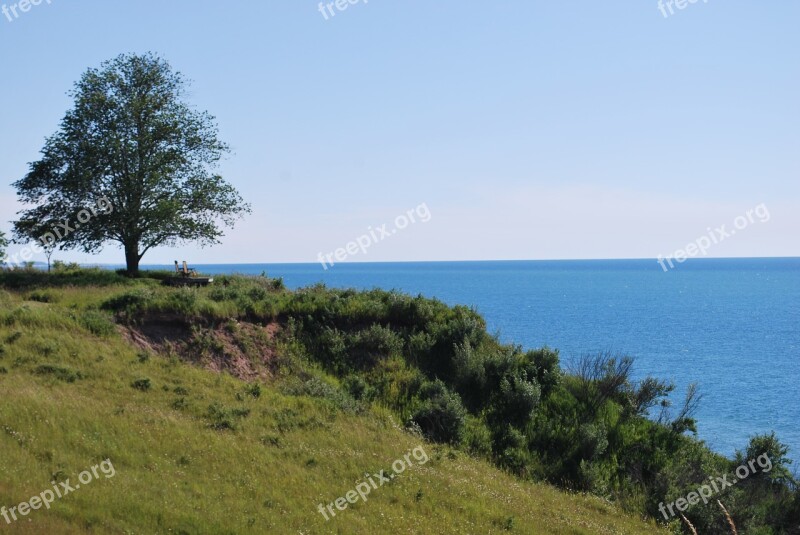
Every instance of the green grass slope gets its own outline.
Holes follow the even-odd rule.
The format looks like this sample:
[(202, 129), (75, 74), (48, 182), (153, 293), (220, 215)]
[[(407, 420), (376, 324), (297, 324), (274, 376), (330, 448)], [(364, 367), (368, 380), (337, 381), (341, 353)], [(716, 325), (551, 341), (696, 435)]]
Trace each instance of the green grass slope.
[[(365, 534), (382, 533), (513, 533), (534, 534), (657, 533), (659, 527), (624, 513), (602, 499), (520, 480), (448, 446), (430, 444), (404, 429), (388, 409), (375, 405), (365, 406), (293, 389), (293, 375), (300, 367), (323, 385), (336, 385), (336, 381), (312, 365), (285, 357), (291, 350), (272, 337), (262, 338), (271, 357), (249, 371), (258, 380), (247, 382), (203, 359), (194, 362), (172, 350), (169, 340), (149, 349), (133, 342), (130, 331), (116, 324), (99, 305), (133, 287), (154, 288), (157, 280), (121, 281), (109, 276), (108, 285), (70, 286), (68, 280), (53, 280), (55, 286), (34, 289), (21, 282), (18, 289), (0, 289), (0, 506), (9, 509), (51, 488), (51, 481), (77, 485), (79, 473), (108, 459), (113, 466), (113, 477), (105, 472), (49, 505), (32, 511), (9, 524), (0, 516), (0, 533), (232, 534), (237, 533)], [(391, 470), (392, 463), (421, 445), (429, 461), (416, 462), (401, 475), (327, 521), (316, 508), (344, 496), (368, 475)], [(229, 311), (208, 311), (223, 318)]]

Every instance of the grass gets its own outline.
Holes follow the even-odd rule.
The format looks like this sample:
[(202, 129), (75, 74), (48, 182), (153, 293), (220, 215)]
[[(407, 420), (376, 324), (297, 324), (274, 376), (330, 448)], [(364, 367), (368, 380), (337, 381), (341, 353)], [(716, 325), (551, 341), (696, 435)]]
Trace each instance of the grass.
[[(10, 527), (14, 533), (230, 533), (525, 533), (581, 534), (658, 533), (656, 525), (625, 514), (601, 498), (561, 491), (546, 485), (523, 481), (448, 447), (430, 444), (405, 431), (387, 409), (358, 403), (329, 389), (338, 382), (307, 363), (300, 363), (313, 378), (306, 380), (285, 372), (260, 385), (198, 367), (169, 354), (148, 354), (122, 336), (101, 304), (134, 292), (154, 292), (160, 300), (173, 298), (153, 279), (129, 281), (98, 274), (48, 285), (32, 279), (0, 289), (0, 367), (8, 373), (0, 373), (0, 460), (0, 506), (12, 507), (47, 489), (53, 479), (76, 481), (78, 473), (109, 458), (115, 469), (115, 477), (98, 479), (55, 502), (49, 510), (35, 510), (9, 527), (0, 516), (0, 532)], [(368, 474), (378, 472), (421, 444), (431, 459), (371, 493), (366, 503), (359, 502), (326, 523), (316, 506), (343, 496)], [(202, 300), (191, 305), (217, 320), (271, 314), (269, 307), (242, 312), (225, 301)]]

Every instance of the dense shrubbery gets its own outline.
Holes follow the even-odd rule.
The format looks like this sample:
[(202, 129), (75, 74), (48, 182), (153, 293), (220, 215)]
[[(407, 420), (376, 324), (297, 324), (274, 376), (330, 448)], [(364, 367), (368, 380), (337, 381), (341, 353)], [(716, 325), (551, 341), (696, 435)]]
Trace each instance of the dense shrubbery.
[[(222, 322), (234, 318), (266, 323), (280, 321), (287, 341), (344, 382), (342, 392), (360, 401), (376, 401), (390, 408), (432, 440), (460, 445), (473, 454), (485, 456), (513, 473), (612, 498), (632, 510), (660, 519), (659, 504), (680, 498), (712, 476), (729, 473), (744, 460), (768, 451), (776, 468), (720, 495), (737, 525), (751, 533), (791, 533), (800, 523), (800, 503), (795, 483), (786, 468), (785, 448), (773, 437), (754, 437), (739, 459), (730, 460), (714, 453), (690, 434), (696, 428), (692, 415), (699, 399), (693, 388), (675, 415), (669, 412), (671, 385), (650, 377), (636, 383), (631, 376), (633, 360), (609, 355), (586, 356), (567, 374), (560, 368), (558, 352), (547, 348), (525, 351), (521, 347), (504, 345), (487, 333), (484, 320), (469, 307), (450, 307), (439, 301), (378, 290), (364, 292), (329, 289), (320, 285), (290, 293), (269, 278), (220, 277), (213, 287), (201, 289), (141, 288), (123, 292), (103, 305), (126, 321), (136, 321), (149, 313), (165, 313)], [(703, 533), (727, 533), (723, 515), (716, 502), (694, 506), (684, 514)], [(328, 384), (310, 381), (296, 386), (298, 392), (330, 399), (340, 406), (348, 405)], [(661, 407), (658, 414), (648, 414), (655, 407)]]
[(465, 429), (467, 413), (459, 396), (449, 390), (441, 380), (424, 384), (420, 391), (420, 405), (411, 418), (412, 422), (417, 425), (424, 435), (432, 441), (455, 444), (459, 444), (463, 441)]
[(75, 264), (67, 264), (55, 262), (51, 273), (34, 268), (31, 263), (6, 269), (0, 268), (0, 285), (10, 289), (38, 288), (72, 286), (106, 286), (131, 284), (132, 281), (112, 271), (98, 268), (81, 268)]

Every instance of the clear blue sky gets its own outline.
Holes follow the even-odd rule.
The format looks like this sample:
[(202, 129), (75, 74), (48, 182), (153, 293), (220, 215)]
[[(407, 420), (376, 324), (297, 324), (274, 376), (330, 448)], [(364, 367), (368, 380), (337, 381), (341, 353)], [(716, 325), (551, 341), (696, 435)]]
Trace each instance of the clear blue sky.
[[(84, 70), (124, 52), (156, 51), (192, 80), (191, 103), (216, 115), (223, 139), (235, 150), (220, 172), (239, 189), (255, 210), (214, 248), (154, 249), (143, 263), (157, 263), (186, 258), (194, 263), (265, 262), (316, 262), (317, 253), (333, 251), (366, 232), (425, 202), (431, 221), (415, 224), (353, 257), (353, 261), (582, 258), (638, 258), (669, 254), (717, 227), (764, 202), (771, 215), (710, 249), (709, 256), (799, 256), (800, 214), (800, 2), (699, 1), (665, 18), (653, 0), (619, 2), (362, 0), (326, 21), (313, 0), (230, 1), (180, 0), (45, 0), (11, 22), (0, 14), (0, 228), (7, 232), (18, 206), (11, 183), (22, 176), (71, 103), (66, 93)], [(110, 245), (99, 256), (56, 252), (56, 259), (121, 263), (122, 252)]]

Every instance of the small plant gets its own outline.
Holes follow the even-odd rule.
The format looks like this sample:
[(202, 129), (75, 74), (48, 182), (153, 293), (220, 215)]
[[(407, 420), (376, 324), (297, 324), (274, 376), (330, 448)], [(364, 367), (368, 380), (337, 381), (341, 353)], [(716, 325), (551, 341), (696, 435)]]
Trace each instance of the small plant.
[(6, 339), (6, 343), (11, 344), (12, 344), (19, 340), (22, 336), (22, 332), (18, 331), (15, 331), (15, 332), (9, 335)]
[(271, 284), (271, 288), (276, 291), (281, 291), (286, 289), (286, 288), (283, 277), (278, 277), (280, 278), (272, 279)]
[(58, 352), (59, 344), (53, 340), (49, 339), (38, 341), (34, 344), (40, 353), (46, 356), (52, 355)]
[(42, 291), (34, 291), (28, 296), (28, 300), (43, 303), (52, 303), (57, 301), (56, 296), (50, 292)]
[(211, 420), (210, 427), (216, 430), (236, 430), (236, 420), (244, 418), (250, 414), (250, 410), (242, 408), (228, 409), (218, 403), (214, 403), (209, 406), (207, 413), (207, 417)]
[(261, 385), (255, 383), (248, 385), (245, 389), (246, 393), (254, 398), (259, 399), (262, 393)]
[(45, 364), (37, 367), (34, 371), (34, 374), (44, 376), (49, 375), (61, 381), (72, 383), (79, 379), (83, 378), (82, 374), (65, 367), (61, 367), (53, 365)]
[(261, 437), (260, 441), (263, 445), (268, 446), (279, 447), (281, 446), (280, 441), (280, 437), (275, 435), (266, 435)]
[(79, 318), (80, 323), (91, 333), (98, 336), (108, 336), (114, 333), (116, 329), (115, 325), (110, 316), (106, 313), (96, 310), (89, 309), (84, 311)]
[(137, 312), (140, 312), (146, 308), (147, 304), (153, 300), (154, 296), (153, 291), (147, 288), (136, 288), (106, 300), (101, 307), (103, 309), (130, 315)]
[(355, 399), (359, 401), (369, 401), (374, 397), (375, 393), (374, 389), (359, 375), (352, 375), (347, 377), (343, 383), (344, 389)]
[(148, 391), (152, 388), (152, 384), (150, 378), (142, 378), (135, 380), (131, 383), (131, 387), (144, 392)]

